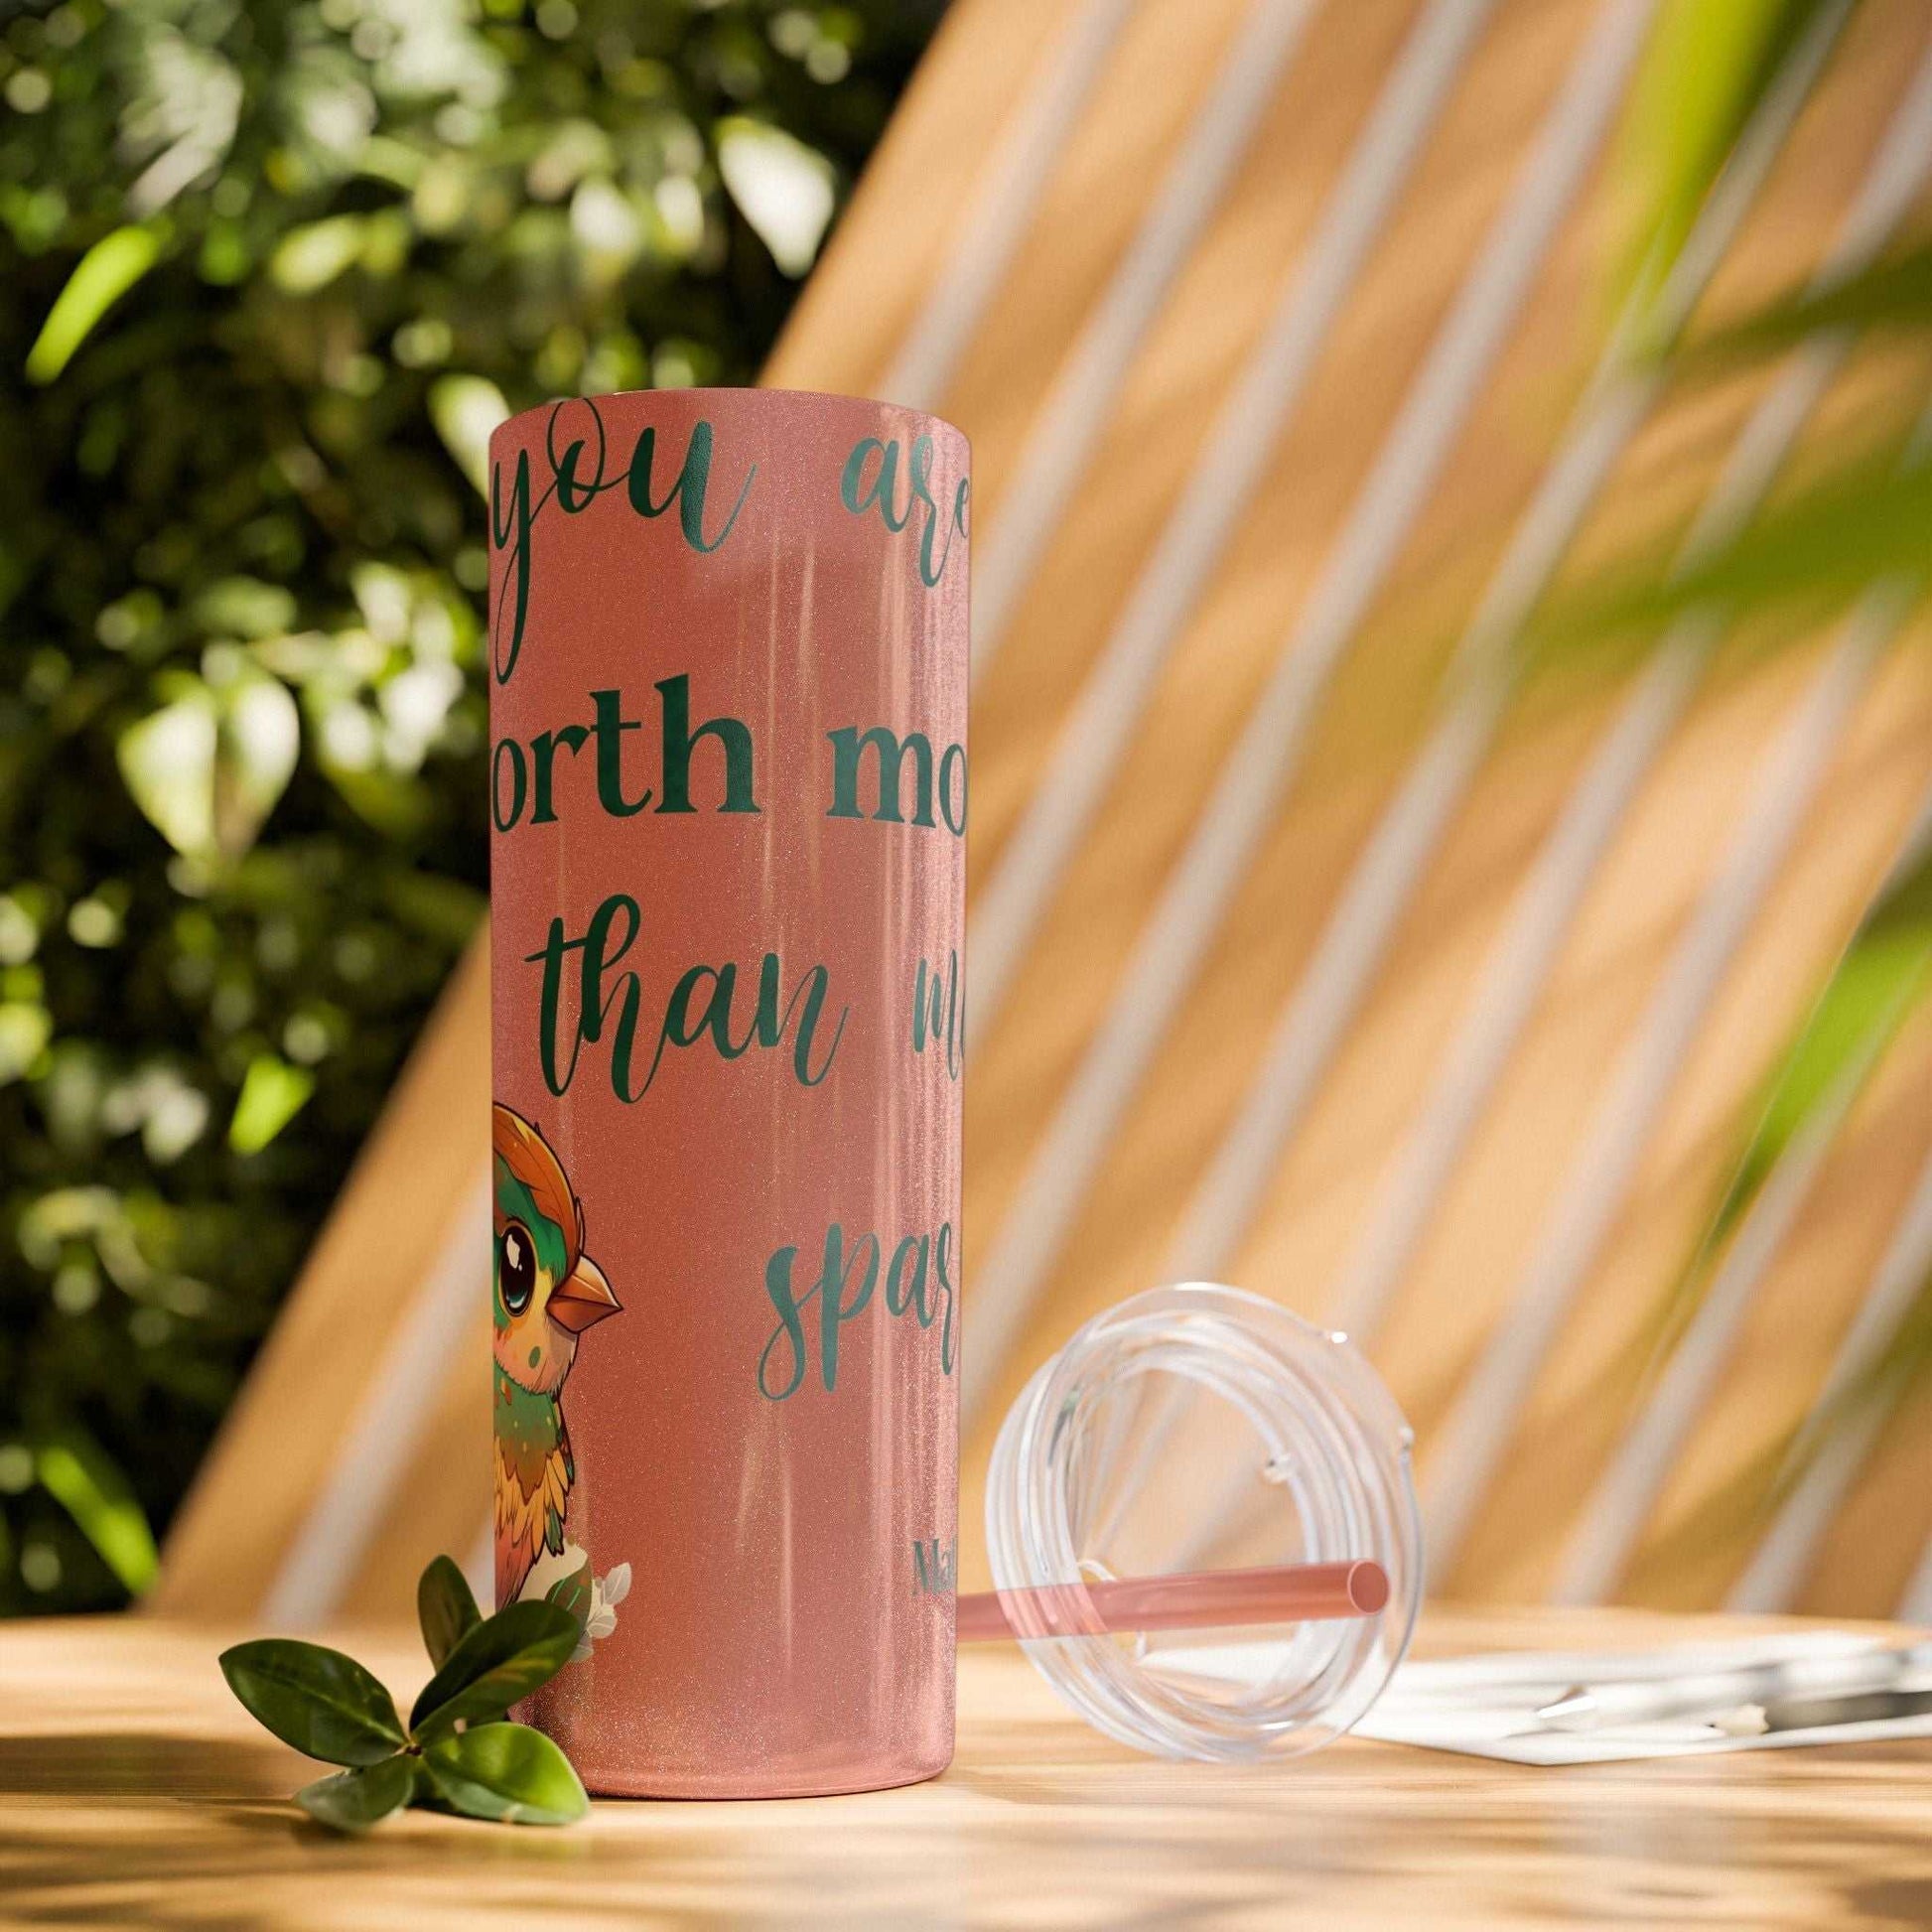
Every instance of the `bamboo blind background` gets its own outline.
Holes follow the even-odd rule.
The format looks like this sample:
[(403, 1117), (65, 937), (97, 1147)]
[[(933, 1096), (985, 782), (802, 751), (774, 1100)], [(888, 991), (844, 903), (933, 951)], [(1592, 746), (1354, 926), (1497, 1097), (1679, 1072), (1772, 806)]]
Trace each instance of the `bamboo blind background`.
[[(1922, 814), (1932, 781), (1932, 660), (1922, 614), (1882, 652), (1836, 612), (1813, 635), (1734, 634), (1645, 698), (1638, 676), (1570, 675), (1516, 693), (1467, 677), (1470, 626), (1601, 412), (1617, 112), (1648, 16), (1645, 0), (959, 0), (772, 358), (771, 384), (873, 393), (939, 410), (973, 437), (975, 608), (961, 1581), (980, 1584), (982, 1475), (999, 1418), (1029, 1372), (1088, 1315), (1156, 1280), (1211, 1273), (1357, 1330), (1416, 1425), (1440, 1589), (1491, 1601), (1574, 1596), (1881, 1613), (1926, 1595), (1932, 1385), (1868, 1422), (1781, 1518), (1769, 1481), (1848, 1341), (1885, 1340), (1899, 1281), (1932, 1263), (1932, 1015), (1910, 1022), (1806, 1173), (1672, 1419), (1656, 1344), (1660, 1304), (1714, 1200), (1742, 1110)], [(486, 1517), (486, 978), (478, 955), (456, 978), (173, 1536), (159, 1602), (299, 1621), (401, 1609), (429, 1553), (477, 1546)], [(1932, 46), (1915, 0), (1876, 0), (1823, 23), (1723, 233), (1693, 313), (1714, 320), (1767, 297), (1853, 241), (1921, 216), (1932, 138)], [(1787, 367), (1627, 405), (1625, 428), (1552, 552), (1558, 586), (1634, 541), (1682, 533), (1767, 423)], [(1924, 354), (1863, 343), (1818, 375), (1773, 494), (1851, 429), (1911, 423), (1932, 393)], [(1603, 761), (1642, 727), (1656, 742), (1604, 794)], [(1456, 1065), (1491, 1027), (1492, 1078)], [(1520, 922), (1557, 906), (1527, 968)], [(1576, 816), (1606, 794), (1591, 850)], [(1516, 960), (1516, 1024), (1497, 1019)]]

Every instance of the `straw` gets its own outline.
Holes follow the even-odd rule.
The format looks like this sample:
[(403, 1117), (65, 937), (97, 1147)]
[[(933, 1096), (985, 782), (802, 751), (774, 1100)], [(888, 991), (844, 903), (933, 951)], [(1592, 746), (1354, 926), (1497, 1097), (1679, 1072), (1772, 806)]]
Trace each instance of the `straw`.
[(1111, 1632), (1225, 1627), (1350, 1617), (1380, 1612), (1391, 1594), (1387, 1572), (1372, 1560), (1219, 1571), (999, 1590), (962, 1596), (957, 1601), (956, 1635), (959, 1642), (1100, 1635)]

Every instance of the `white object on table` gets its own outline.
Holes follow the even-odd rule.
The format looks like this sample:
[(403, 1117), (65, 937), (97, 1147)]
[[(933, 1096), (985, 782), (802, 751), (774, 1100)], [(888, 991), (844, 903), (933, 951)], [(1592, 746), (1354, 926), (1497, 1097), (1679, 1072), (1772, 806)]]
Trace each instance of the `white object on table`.
[[(1883, 1639), (1852, 1631), (1809, 1631), (1666, 1646), (1646, 1651), (1501, 1653), (1405, 1663), (1382, 1697), (1353, 1729), (1357, 1736), (1521, 1763), (1551, 1766), (1932, 1735), (1932, 1713), (1740, 1735), (1712, 1723), (1678, 1719), (1575, 1731), (1549, 1728), (1535, 1715), (1576, 1686), (1654, 1685), (1660, 1679), (1793, 1664), (1838, 1663), (1886, 1651)], [(1289, 1647), (1273, 1641), (1162, 1649), (1163, 1669), (1236, 1683), (1256, 1682), (1278, 1668)]]
[(1767, 1707), (1775, 1702), (1932, 1689), (1932, 1644), (1800, 1657), (1717, 1670), (1693, 1670), (1665, 1677), (1618, 1683), (1585, 1681), (1535, 1715), (1545, 1726), (1562, 1730), (1595, 1730), (1686, 1718), (1710, 1721), (1745, 1706)]

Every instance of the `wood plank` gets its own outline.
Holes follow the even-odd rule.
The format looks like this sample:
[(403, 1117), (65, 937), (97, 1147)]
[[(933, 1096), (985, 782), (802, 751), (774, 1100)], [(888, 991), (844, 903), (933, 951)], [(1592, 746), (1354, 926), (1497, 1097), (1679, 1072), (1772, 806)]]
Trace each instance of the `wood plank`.
[[(1254, 1055), (1431, 715), (1426, 703), (1447, 637), (1469, 606), (1584, 375), (1579, 356), (1600, 289), (1604, 209), (1594, 202), (1574, 224), (1388, 598), (1338, 676), (1306, 770), (1241, 895), (1194, 993), (1123, 1126), (1034, 1326), (1015, 1351), (993, 1418), (1035, 1362), (1100, 1306), (1161, 1276), (1173, 1220), (1252, 1075)], [(1013, 1124), (1042, 1121), (1090, 1037), (1125, 951), (1249, 703), (1260, 663), (1297, 604), (1348, 487), (1331, 467), (1373, 441), (1363, 393), (1388, 382), (1388, 343), (1324, 382), (1283, 458), (1284, 479), (1311, 479), (1304, 494), (1269, 501), (1232, 557), (1150, 710), (1148, 724), (993, 1036), (978, 1039), (969, 1091), (969, 1226), (982, 1253), (1032, 1149)], [(1401, 1096), (1415, 1096), (1436, 1059), (1413, 1031), (1377, 1029), (1378, 1000), (1400, 1016), (1453, 982), (1453, 950), (1480, 924), (1492, 932), (1532, 852), (1511, 778), (1548, 756), (1580, 761), (1590, 739), (1546, 706), (1534, 723), (1555, 738), (1486, 782), (1412, 915), (1379, 987), (1285, 1167), (1240, 1278), (1299, 1307), (1316, 1307), (1362, 1211)], [(1823, 245), (1899, 78), (1881, 40), (1850, 57), (1775, 181), (1763, 223), (1790, 260)], [(1736, 384), (1667, 412), (1627, 459), (1600, 523), (1618, 547), (1651, 530), (1680, 528), (1761, 385)], [(1463, 138), (1472, 145), (1504, 119), (1504, 84), (1559, 70), (1560, 49), (1534, 68), (1518, 42), (1489, 53), (1499, 66)], [(1425, 295), (1372, 281), (1350, 313), (1350, 347), (1381, 302), (1397, 313)], [(1446, 156), (1431, 156), (1424, 212), (1467, 201)], [(1427, 238), (1407, 230), (1390, 239), (1387, 272), (1429, 262)], [(1516, 873), (1499, 873), (1486, 830), (1498, 817), (1517, 830)], [(1456, 1008), (1436, 994), (1432, 1026), (1439, 1044)], [(1519, 147), (1535, 97), (1516, 102), (1509, 141)], [(1808, 184), (1829, 175), (1835, 196), (1822, 204)], [(1458, 266), (1472, 244), (1472, 226), (1450, 252)], [(969, 1467), (991, 1442), (982, 1427)]]
[[(745, 1804), (605, 1803), (564, 1833), (494, 1828), (413, 1811), (359, 1840), (333, 1839), (299, 1818), (286, 1796), (316, 1769), (258, 1729), (226, 1693), (212, 1660), (234, 1630), (148, 1618), (15, 1624), (0, 1633), (0, 1784), (8, 1816), (0, 1856), (12, 1923), (308, 1928), (402, 1924), (417, 1932), (498, 1927), (674, 1924), (1119, 1926), (1525, 1928), (1696, 1922), (1846, 1931), (1922, 1923), (1932, 1911), (1932, 1748), (1927, 1740), (1541, 1771), (1355, 1740), (1290, 1764), (1202, 1767), (1138, 1756), (1068, 1717), (1019, 1654), (984, 1647), (961, 1654), (959, 1751), (949, 1772), (922, 1787), (843, 1798)], [(1424, 1627), (1433, 1653), (1577, 1644), (1635, 1648), (1758, 1625), (1600, 1612), (1591, 1615), (1442, 1617)], [(403, 1692), (427, 1675), (413, 1638), (395, 1630), (333, 1632)]]
[(1186, 7), (1136, 6), (1050, 177), (1040, 183), (1028, 235), (943, 398), (940, 410), (972, 438), (976, 566), (982, 566), (990, 531), (997, 528), (1001, 495), (1048, 386), (1147, 213), (1148, 204), (1198, 113), (1253, 0), (1200, 0)]
[(986, 161), (1083, 0), (977, 0), (947, 9), (816, 268), (801, 290), (761, 377), (766, 385), (872, 395), (909, 330), (949, 248), (956, 247)]
[[(1085, 478), (1014, 614), (999, 654), (976, 683), (972, 699), (975, 746), (971, 886), (976, 895), (999, 866), (1016, 823), (1055, 755), (1066, 715), (1116, 624), (1203, 451), (1216, 417), (1304, 253), (1415, 10), (1389, 5), (1362, 17), (1360, 30), (1339, 36), (1319, 22), (1305, 38), (1221, 205), (1204, 223), (1192, 254), (1125, 373), (1112, 418), (1097, 443)], [(976, 466), (991, 440), (974, 414)], [(981, 522), (982, 547), (999, 537), (997, 523)]]
[[(1252, 500), (1214, 584), (1180, 639), (1092, 831), (1016, 981), (1001, 1025), (977, 1041), (967, 1096), (967, 1226), (980, 1253), (1003, 1217), (1049, 1111), (1096, 1035), (1130, 949), (1205, 803), (1223, 759), (1310, 590), (1407, 385), (1507, 187), (1520, 146), (1537, 123), (1587, 21), (1587, 8), (1512, 10), (1484, 43), (1418, 172), (1429, 192), (1410, 197), (1348, 307), (1303, 407)], [(1365, 830), (1377, 789), (1393, 777), (1388, 759), (1321, 793), (1302, 828), (1310, 868), (1337, 878)], [(1055, 1311), (1097, 1228), (1103, 1240), (1174, 1211), (1187, 1175), (1172, 1165), (1156, 1193), (1090, 1203), (1050, 1289)], [(1156, 1109), (1145, 1090), (1128, 1125), (1173, 1142), (1222, 1103), (1201, 1082), (1176, 1111)], [(989, 1406), (995, 1418), (1064, 1321), (1026, 1331)], [(1252, 1047), (1253, 1008), (1220, 1007), (1219, 1043), (1238, 1055)], [(1270, 927), (1306, 937), (1311, 915), (1308, 896), (1292, 892), (1272, 904)], [(1084, 1279), (1106, 1277), (1114, 1299), (1143, 1282), (1098, 1259)], [(1269, 1003), (1292, 977), (1292, 963), (1278, 955)], [(966, 1459), (975, 1466), (988, 1448), (983, 1419)], [(998, 744), (976, 753), (976, 770), (999, 759)]]
[(416, 1583), (425, 1567), (437, 1554), (449, 1554), (466, 1565), (490, 1525), (491, 1418), (487, 1398), (490, 1381), (490, 1330), (481, 1317), (470, 1327), (444, 1373), (440, 1387), (422, 1391), (425, 1411), (420, 1440), (370, 1543), (352, 1569), (336, 1614), (348, 1621), (407, 1621), (414, 1613)]

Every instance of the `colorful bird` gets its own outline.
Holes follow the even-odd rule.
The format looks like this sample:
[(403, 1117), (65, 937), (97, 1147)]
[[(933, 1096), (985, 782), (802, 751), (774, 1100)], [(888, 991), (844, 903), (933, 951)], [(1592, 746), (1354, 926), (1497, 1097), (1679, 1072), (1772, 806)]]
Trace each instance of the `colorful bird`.
[(493, 1301), (494, 1544), (496, 1601), (500, 1607), (516, 1599), (542, 1554), (563, 1555), (567, 1501), (576, 1473), (560, 1399), (583, 1330), (621, 1308), (608, 1280), (584, 1250), (584, 1212), (554, 1152), (532, 1124), (502, 1105), (492, 1110), (494, 1228)]

